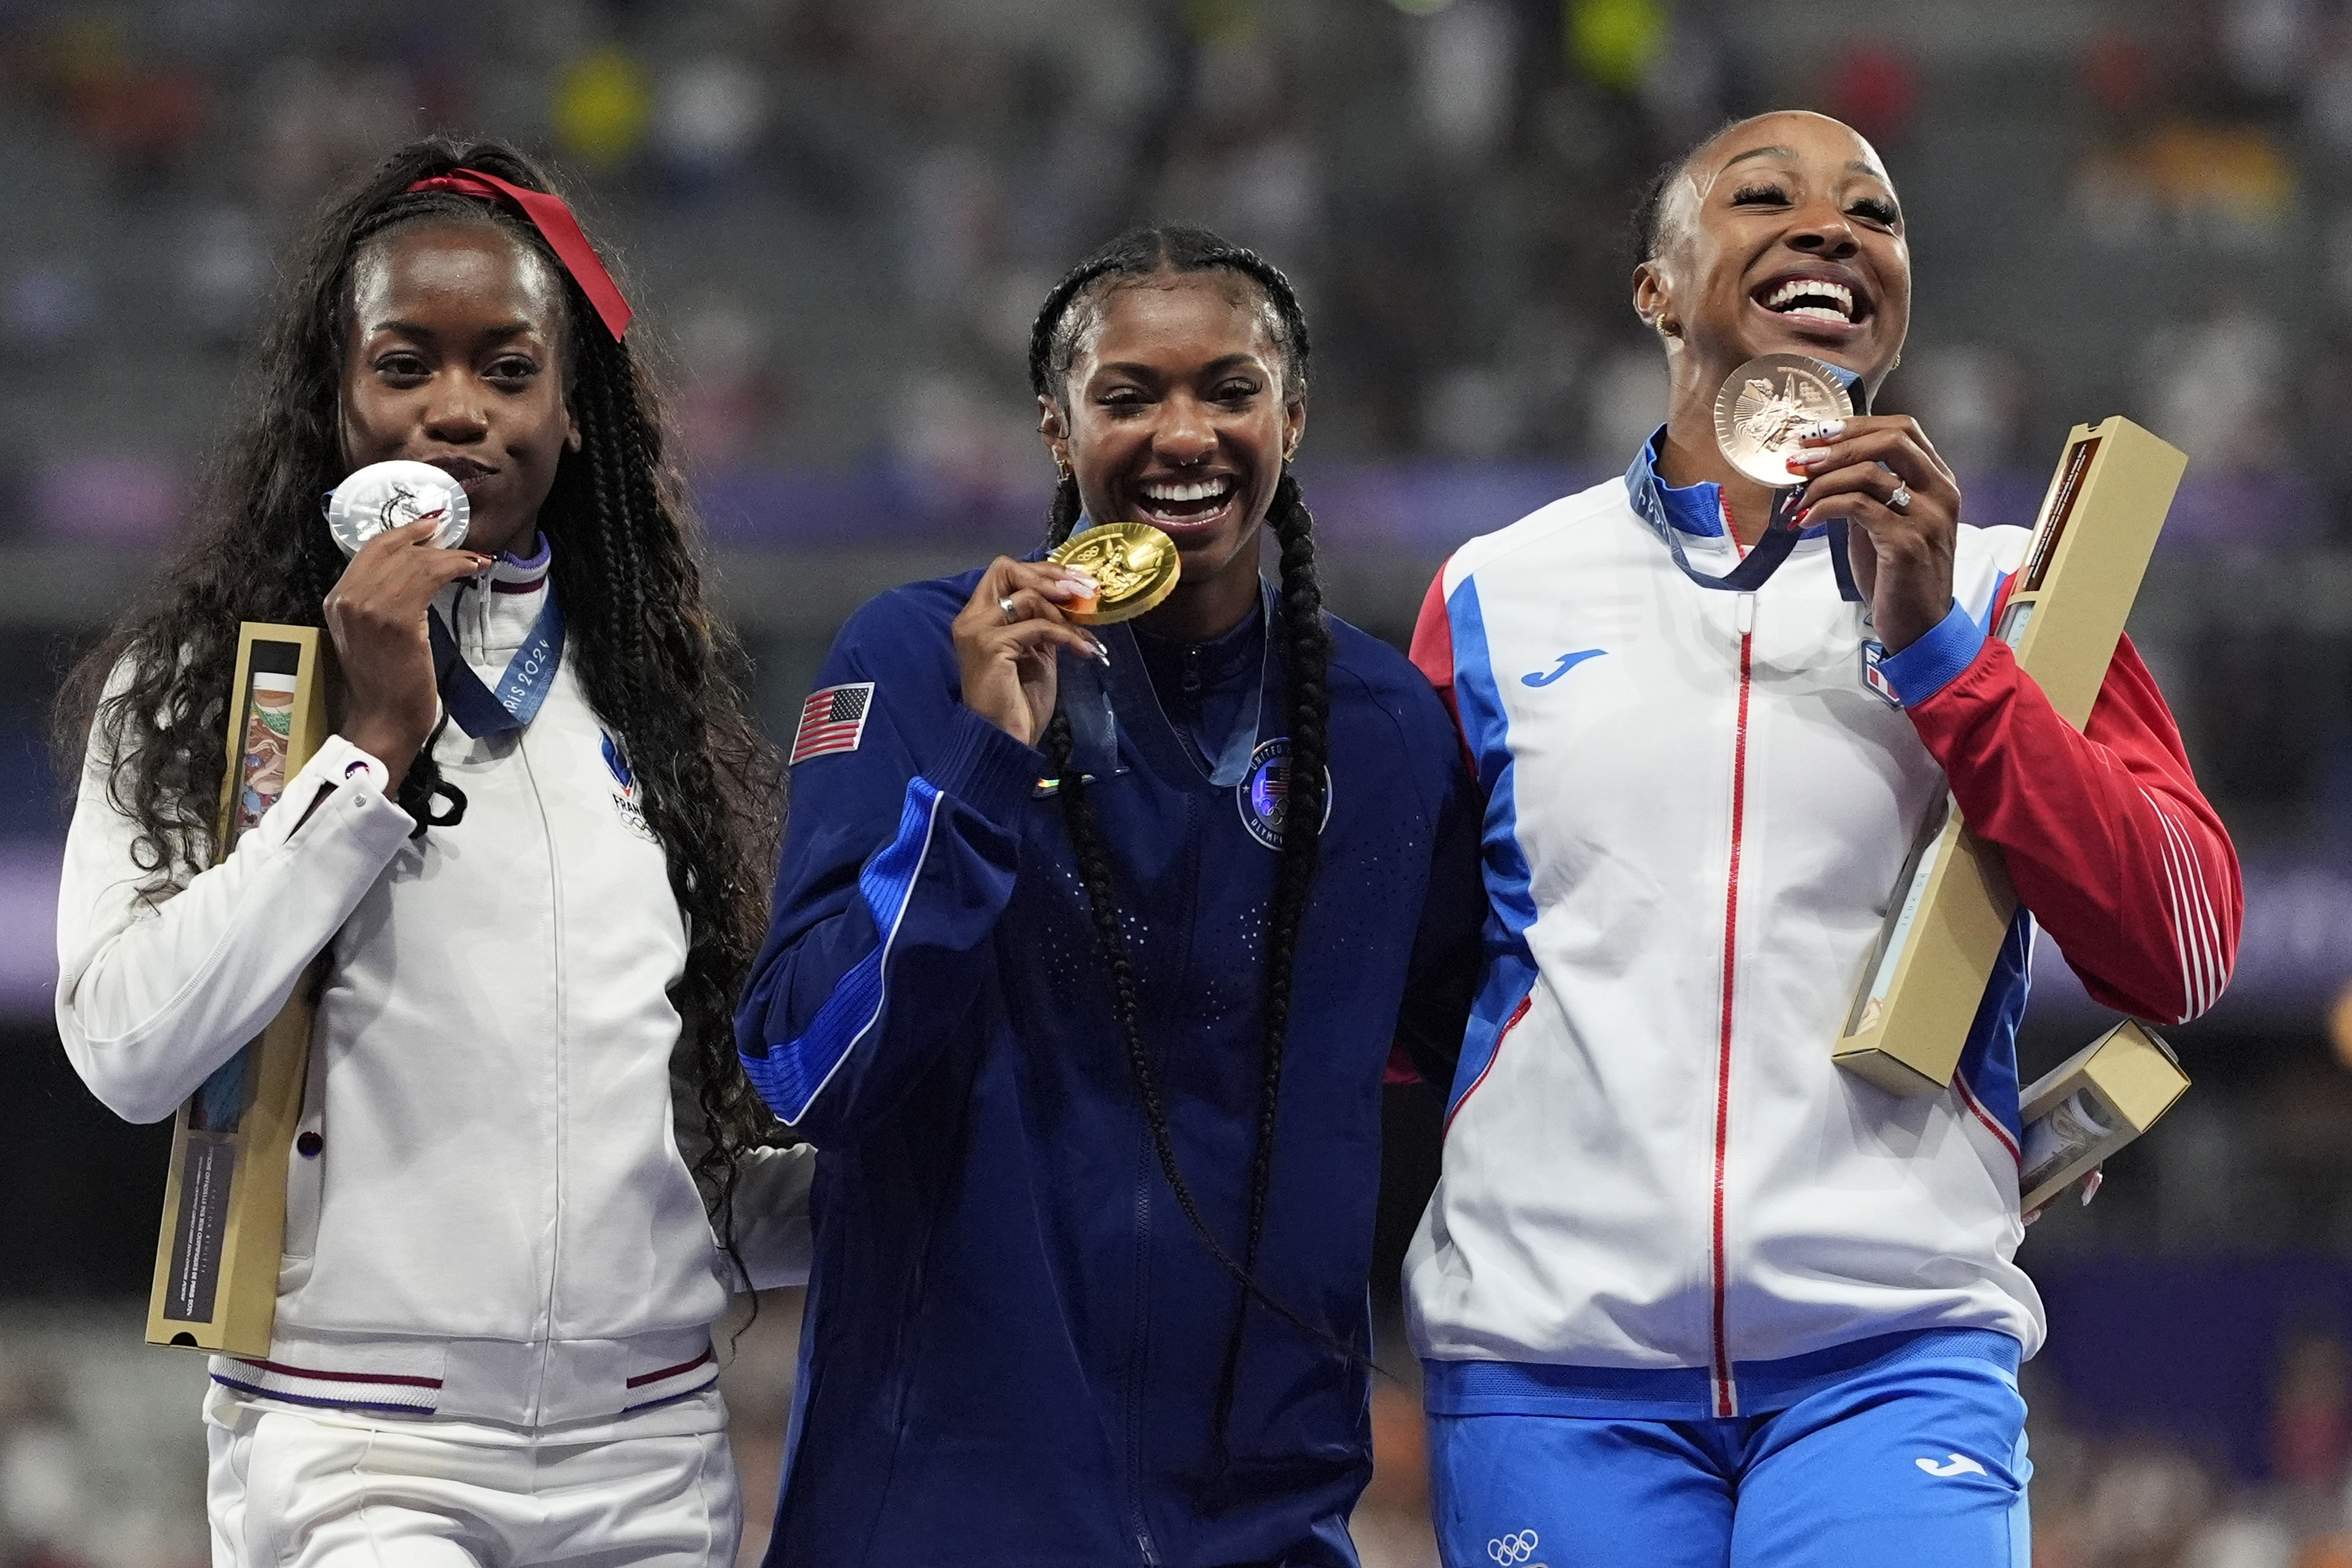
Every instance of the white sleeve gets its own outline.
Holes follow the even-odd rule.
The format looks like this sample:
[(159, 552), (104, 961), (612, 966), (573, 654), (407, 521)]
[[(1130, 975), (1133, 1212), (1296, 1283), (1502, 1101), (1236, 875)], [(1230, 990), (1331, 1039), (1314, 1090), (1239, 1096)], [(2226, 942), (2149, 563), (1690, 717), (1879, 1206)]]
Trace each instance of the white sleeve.
[(789, 1148), (761, 1147), (746, 1151), (741, 1159), (732, 1201), (733, 1239), (754, 1291), (806, 1284), (811, 1267), (813, 1246), (809, 1193), (815, 1173), (817, 1151), (814, 1145), (803, 1145)]
[(112, 768), (94, 726), (67, 843), (58, 898), (57, 1021), (68, 1057), (95, 1096), (127, 1121), (162, 1120), (277, 1014), (309, 962), (324, 948), (410, 836), (414, 821), (385, 794), (383, 765), (340, 736), (331, 736), (228, 858), (158, 901), (141, 894), (151, 877), (133, 859), (138, 826), (109, 797)]
[[(731, 1240), (752, 1291), (805, 1284), (812, 1266), (813, 1246), (810, 1198), (818, 1153), (813, 1145), (790, 1147), (757, 1146), (743, 1151), (738, 1160), (730, 1212)], [(710, 1146), (690, 1070), (692, 1021), (684, 1018), (671, 1061), (671, 1102), (674, 1141), (681, 1161), (691, 1171)], [(724, 1258), (718, 1264), (721, 1282), (732, 1292), (745, 1283)]]

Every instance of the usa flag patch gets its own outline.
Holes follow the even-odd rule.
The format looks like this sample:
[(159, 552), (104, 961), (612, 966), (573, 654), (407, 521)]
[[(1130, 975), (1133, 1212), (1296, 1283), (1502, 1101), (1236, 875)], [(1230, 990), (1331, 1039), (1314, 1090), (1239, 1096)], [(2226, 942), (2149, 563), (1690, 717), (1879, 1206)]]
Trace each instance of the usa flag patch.
[(855, 751), (861, 742), (863, 730), (873, 707), (875, 683), (866, 682), (834, 686), (814, 692), (804, 703), (787, 765), (796, 765), (814, 757)]

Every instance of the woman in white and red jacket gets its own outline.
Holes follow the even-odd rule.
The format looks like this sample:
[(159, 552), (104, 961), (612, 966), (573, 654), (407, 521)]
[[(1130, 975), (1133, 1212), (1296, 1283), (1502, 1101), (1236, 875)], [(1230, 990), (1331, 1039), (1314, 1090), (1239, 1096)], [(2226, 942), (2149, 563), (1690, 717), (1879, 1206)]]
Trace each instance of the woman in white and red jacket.
[[(2217, 998), (2233, 959), (2242, 904), (2236, 860), (2146, 667), (2124, 641), (2083, 733), (2065, 723), (1988, 632), (2027, 538), (2023, 529), (1965, 525), (1953, 476), (1911, 419), (1862, 416), (1816, 427), (1807, 444), (1804, 534), (1768, 581), (1722, 590), (1767, 524), (1772, 492), (1728, 467), (1713, 437), (1716, 389), (1746, 360), (1780, 350), (1812, 355), (1874, 387), (1896, 361), (1909, 318), (1909, 261), (1895, 193), (1869, 145), (1834, 120), (1776, 113), (1727, 127), (1664, 176), (1647, 214), (1634, 303), (1666, 348), (1670, 418), (1626, 474), (1463, 547), (1430, 592), (1414, 658), (1451, 701), (1487, 797), (1486, 871), (1500, 952), (1489, 964), (1450, 1097), (1442, 1178), (1408, 1260), (1409, 1308), (1427, 1380), (1441, 1538), (1451, 1565), (1977, 1565), (2024, 1562), (2026, 1466), (2015, 1370), (2043, 1335), (2039, 1298), (2011, 1258), (2020, 1238), (2016, 1032), (2036, 921), (2102, 1002), (2147, 1019), (2185, 1022)], [(1904, 1100), (1835, 1069), (1830, 1054), (1914, 836), (1949, 788), (1975, 834), (2001, 849), (2022, 905), (1948, 1093)], [(1843, 522), (1861, 602), (1842, 594), (1828, 523)], [(1864, 643), (1885, 649), (1868, 680)]]
[[(135, 1122), (166, 1117), (276, 1015), (314, 958), (323, 957), (270, 1351), (211, 1361), (209, 1493), (216, 1565), (732, 1562), (740, 1515), (709, 1331), (738, 1283), (781, 1284), (804, 1270), (807, 1151), (762, 1147), (767, 1118), (734, 1063), (731, 997), (760, 936), (761, 830), (774, 810), (773, 771), (727, 678), (660, 452), (661, 425), (622, 335), (629, 309), (543, 175), (503, 147), (425, 141), (400, 152), (322, 216), (264, 343), (256, 399), (218, 463), (179, 561), (76, 674), (60, 720), (88, 749), (59, 895), (58, 1021), (70, 1059), (101, 1101)], [(325, 625), (342, 676), (335, 732), (226, 856), (211, 845), (239, 622)], [(396, 457), (436, 465), (464, 485), (472, 521), (463, 549), (436, 549), (430, 520), (380, 534), (346, 564), (320, 514), (320, 497), (356, 467)]]

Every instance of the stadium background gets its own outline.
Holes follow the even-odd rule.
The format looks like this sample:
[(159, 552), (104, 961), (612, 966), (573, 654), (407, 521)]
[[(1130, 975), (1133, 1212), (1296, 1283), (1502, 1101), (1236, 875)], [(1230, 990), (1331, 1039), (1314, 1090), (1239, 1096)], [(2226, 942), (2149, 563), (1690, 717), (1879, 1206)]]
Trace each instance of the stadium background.
[[(164, 1135), (116, 1124), (71, 1077), (48, 1021), (60, 803), (41, 734), (58, 673), (158, 559), (223, 411), (289, 228), (341, 177), (425, 128), (495, 131), (557, 157), (664, 355), (726, 605), (756, 652), (761, 714), (782, 734), (837, 622), (869, 592), (1032, 541), (1049, 484), (1020, 363), (1029, 317), (1056, 273), (1128, 217), (1201, 220), (1263, 250), (1298, 280), (1318, 342), (1313, 414), (1300, 468), (1339, 612), (1398, 641), (1449, 548), (1619, 468), (1662, 409), (1660, 359), (1628, 309), (1626, 216), (1641, 178), (1727, 113), (1792, 105), (1834, 111), (1875, 139), (1907, 206), (1918, 289), (1913, 340), (1883, 404), (1914, 411), (1962, 476), (1971, 518), (2029, 521), (2067, 426), (2122, 411), (2189, 450), (2192, 468), (2132, 625), (2247, 862), (2248, 917), (2236, 985), (2215, 1013), (2176, 1037), (2198, 1087), (2084, 1210), (2067, 1203), (2035, 1227), (2022, 1255), (2050, 1300), (2054, 1343), (2030, 1371), (2040, 1565), (2352, 1565), (2352, 18), (2339, 0), (186, 0), (146, 5), (0, 0), (0, 1020), (12, 1112), (0, 1144), (0, 1568), (192, 1568), (204, 1560), (196, 1360), (138, 1345)], [(1381, 1469), (1358, 1522), (1370, 1564), (1431, 1563), (1411, 1368), (1390, 1328), (1377, 1406)], [(764, 1532), (797, 1310), (776, 1296), (729, 1370), (756, 1552)], [(1404, 1089), (1391, 1102), (1394, 1179), (1376, 1297), (1393, 1312), (1393, 1262), (1435, 1158), (1426, 1092)], [(2047, 952), (2029, 1022), (2029, 1074), (2094, 1035), (2104, 1018)]]

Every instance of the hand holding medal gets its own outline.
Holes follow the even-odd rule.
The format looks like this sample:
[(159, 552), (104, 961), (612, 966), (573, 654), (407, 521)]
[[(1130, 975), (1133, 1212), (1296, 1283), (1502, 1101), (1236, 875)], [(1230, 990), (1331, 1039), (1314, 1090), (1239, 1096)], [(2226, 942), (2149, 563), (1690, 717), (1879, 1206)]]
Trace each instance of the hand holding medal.
[(1059, 698), (1057, 655), (1063, 650), (1108, 663), (1103, 645), (1076, 623), (1097, 612), (1108, 587), (1090, 572), (1053, 559), (1028, 562), (1000, 556), (987, 568), (950, 627), (963, 704), (1024, 745), (1039, 745)]
[(1899, 652), (1941, 622), (1952, 602), (1952, 565), (1961, 497), (1955, 478), (1915, 421), (1906, 415), (1855, 415), (1830, 368), (1801, 355), (1773, 354), (1751, 361), (1732, 374), (1717, 400), (1717, 433), (1726, 456), (1742, 473), (1769, 486), (1804, 487), (1786, 508), (1790, 528), (1845, 522), (1845, 545), (1853, 577), (1878, 639), (1889, 652)]
[(345, 692), (340, 733), (385, 765), (394, 791), (439, 716), (434, 654), (427, 633), (427, 611), (440, 589), (488, 568), (489, 557), (444, 545), (463, 538), (467, 518), (465, 492), (454, 479), (429, 465), (402, 461), (371, 465), (355, 472), (327, 499), (327, 524), (352, 561), (324, 601), (325, 622), (335, 643)]

